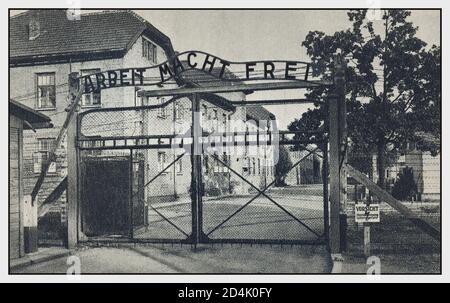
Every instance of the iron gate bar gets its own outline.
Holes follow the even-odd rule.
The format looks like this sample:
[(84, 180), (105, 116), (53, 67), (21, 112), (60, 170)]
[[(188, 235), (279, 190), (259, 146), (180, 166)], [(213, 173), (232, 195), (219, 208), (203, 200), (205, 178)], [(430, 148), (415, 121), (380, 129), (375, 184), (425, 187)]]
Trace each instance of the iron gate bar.
[[(186, 154), (184, 153), (180, 155), (167, 166), (149, 181), (143, 186), (143, 188), (147, 187), (150, 184), (157, 178), (161, 175), (168, 169), (172, 166), (181, 158)], [(154, 208), (151, 204), (148, 205), (160, 216), (166, 221), (188, 237), (189, 237), (189, 235), (171, 221), (161, 213)], [(131, 201), (132, 201), (136, 194), (131, 191)], [(133, 234), (131, 232), (131, 238), (133, 238)], [(132, 225), (132, 231), (133, 229), (133, 223)]]
[(145, 96), (146, 97), (175, 96), (187, 96), (198, 93), (217, 93), (236, 92), (249, 91), (272, 90), (294, 89), (298, 89), (322, 86), (332, 86), (334, 82), (321, 80), (313, 81), (296, 80), (295, 82), (270, 82), (266, 83), (238, 84), (230, 86), (214, 87), (205, 87), (183, 88), (173, 89), (151, 90), (143, 90), (136, 92), (139, 97)]
[(149, 206), (159, 215), (166, 221), (187, 237), (190, 237), (188, 236), (190, 235), (185, 232), (179, 227), (171, 221), (166, 217), (150, 204)]
[(134, 180), (133, 175), (134, 170), (133, 169), (133, 150), (130, 149), (130, 156), (129, 163), (130, 161), (129, 176), (129, 190), (130, 194), (129, 203), (129, 222), (130, 226), (129, 233), (129, 237), (132, 238), (134, 237), (134, 232), (133, 223), (134, 225), (133, 218), (133, 207), (134, 209), (133, 200), (134, 197), (133, 192), (133, 184)]
[(269, 196), (262, 191), (257, 187), (247, 180), (237, 172), (231, 168), (222, 161), (215, 155), (212, 155), (217, 161), (229, 169), (239, 177), (244, 180), (244, 181), (255, 189), (262, 195), (277, 206), (282, 210), (288, 215), (305, 227), (308, 230), (314, 234), (318, 237), (320, 237), (320, 235), (292, 214), (282, 206), (280, 205)]
[(327, 244), (329, 242), (329, 208), (328, 201), (329, 203), (328, 192), (328, 172), (329, 174), (328, 165), (328, 144), (324, 143), (322, 147), (322, 151), (323, 155), (322, 160), (323, 164), (322, 169), (323, 194), (324, 219), (324, 236)]
[(240, 106), (251, 105), (265, 105), (296, 104), (308, 104), (310, 103), (325, 104), (325, 102), (320, 100), (308, 99), (273, 99), (269, 100), (258, 100), (236, 101), (231, 101), (230, 103), (234, 105)]
[(322, 236), (320, 236), (314, 240), (303, 240), (281, 239), (265, 239), (243, 238), (239, 239), (231, 238), (214, 239), (212, 238), (208, 239), (208, 243), (221, 244), (248, 244), (253, 245), (251, 244), (258, 245), (258, 244), (265, 245), (314, 245), (323, 244)]
[[(125, 136), (116, 137), (86, 138), (78, 139), (78, 148), (81, 150), (110, 150), (127, 149), (125, 150), (134, 149), (169, 149), (174, 147), (181, 148), (185, 147), (189, 148), (192, 143), (184, 143), (185, 140), (193, 141), (193, 137), (187, 136), (165, 135), (167, 136), (156, 135), (152, 136), (137, 136), (123, 137)], [(325, 139), (311, 140), (305, 140), (285, 139), (286, 135), (291, 133), (284, 133), (278, 143), (278, 145), (316, 144), (324, 143)], [(259, 135), (257, 140), (248, 141), (250, 140), (238, 141), (234, 140), (233, 145), (236, 146), (258, 146)], [(169, 140), (169, 143), (164, 143), (150, 144), (149, 139), (159, 139), (159, 141), (165, 139)], [(223, 133), (219, 134), (212, 134), (207, 137), (223, 138), (224, 135), (233, 135), (233, 133)], [(267, 134), (261, 134), (267, 136), (270, 138), (264, 141), (266, 145), (272, 145), (271, 133)], [(85, 142), (97, 143), (102, 142), (101, 146), (83, 146)], [(172, 139), (181, 139), (181, 143), (174, 144)], [(138, 143), (139, 140), (144, 140), (148, 142), (145, 144)], [(216, 146), (218, 142), (210, 142), (211, 146)], [(111, 146), (105, 143), (109, 141), (113, 142)], [(117, 141), (123, 141), (125, 144), (118, 144)], [(128, 140), (132, 140), (134, 142), (128, 142)]]
[(119, 107), (97, 108), (93, 108), (85, 111), (78, 114), (78, 122), (80, 127), (82, 120), (84, 116), (90, 113), (97, 112), (105, 112), (103, 111), (112, 112), (131, 110), (134, 110), (157, 109), (165, 107), (169, 105), (177, 100), (187, 96), (179, 95), (177, 95), (168, 100), (163, 103), (154, 105), (133, 106)]
[(167, 166), (156, 175), (142, 187), (146, 187), (162, 174), (173, 165), (181, 158), (186, 154), (184, 153), (180, 155)]
[[(252, 198), (232, 214), (221, 223), (211, 230), (206, 236), (208, 236), (213, 233), (213, 232), (219, 228), (243, 209), (251, 203), (263, 193), (258, 193), (257, 195)], [(302, 161), (307, 157), (314, 153), (318, 148), (314, 149), (316, 150), (311, 151), (305, 156), (303, 157), (290, 168), (289, 171), (284, 174), (284, 176), (285, 176)], [(275, 179), (265, 187), (262, 191), (263, 192), (264, 192), (275, 183)], [(248, 183), (245, 179), (244, 181)]]

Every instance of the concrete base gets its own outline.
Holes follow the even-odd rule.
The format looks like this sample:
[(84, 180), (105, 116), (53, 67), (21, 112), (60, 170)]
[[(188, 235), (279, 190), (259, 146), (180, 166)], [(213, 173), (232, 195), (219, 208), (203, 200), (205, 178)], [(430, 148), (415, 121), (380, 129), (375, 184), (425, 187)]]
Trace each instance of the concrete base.
[(331, 254), (332, 268), (331, 273), (334, 274), (338, 274), (342, 273), (342, 269), (344, 260), (343, 256), (340, 254)]

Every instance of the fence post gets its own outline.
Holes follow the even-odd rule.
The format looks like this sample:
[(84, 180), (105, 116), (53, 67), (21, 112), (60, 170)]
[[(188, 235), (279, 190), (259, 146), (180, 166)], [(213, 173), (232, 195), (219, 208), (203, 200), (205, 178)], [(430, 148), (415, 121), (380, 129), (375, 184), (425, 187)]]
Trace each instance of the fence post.
[[(67, 242), (66, 244), (67, 248), (72, 248), (76, 246), (78, 239), (78, 203), (79, 199), (78, 194), (78, 148), (76, 147), (77, 133), (77, 113), (74, 111), (74, 116), (69, 122), (67, 129), (67, 175), (68, 179), (67, 188)], [(78, 73), (69, 73), (69, 101), (74, 102), (79, 89), (80, 89), (78, 79)]]
[(330, 163), (329, 167), (330, 175), (330, 249), (332, 253), (340, 253), (345, 246), (346, 238), (346, 218), (344, 210), (346, 197), (346, 172), (342, 169), (346, 160), (345, 154), (347, 137), (346, 124), (345, 91), (345, 64), (342, 54), (338, 53), (334, 57), (334, 80), (335, 90), (332, 96), (329, 100), (329, 131), (330, 153)]
[(191, 150), (192, 176), (191, 184), (192, 212), (192, 234), (195, 245), (196, 244), (200, 243), (203, 234), (202, 229), (202, 189), (201, 166), (201, 160), (202, 146), (200, 145), (201, 129), (199, 111), (200, 113), (200, 102), (197, 94), (194, 93), (192, 97), (192, 138), (193, 138)]

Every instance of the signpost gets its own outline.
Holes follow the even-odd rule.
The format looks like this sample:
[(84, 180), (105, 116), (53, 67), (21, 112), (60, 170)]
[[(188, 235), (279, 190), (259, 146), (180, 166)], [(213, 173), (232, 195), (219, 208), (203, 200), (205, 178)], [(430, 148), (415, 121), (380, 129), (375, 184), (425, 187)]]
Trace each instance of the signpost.
[(379, 204), (374, 204), (356, 203), (355, 206), (355, 222), (364, 224), (364, 255), (369, 258), (370, 254), (370, 223), (380, 223), (380, 213)]
[(356, 204), (355, 205), (355, 222), (360, 223), (379, 223), (380, 221), (380, 213), (379, 204), (372, 204), (358, 203)]

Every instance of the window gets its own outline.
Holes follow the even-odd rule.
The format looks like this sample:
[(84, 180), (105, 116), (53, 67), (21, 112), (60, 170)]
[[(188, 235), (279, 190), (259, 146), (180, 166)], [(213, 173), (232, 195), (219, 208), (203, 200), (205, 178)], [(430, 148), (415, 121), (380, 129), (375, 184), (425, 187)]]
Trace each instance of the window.
[(158, 171), (160, 172), (164, 170), (166, 165), (166, 153), (164, 152), (158, 152)]
[(225, 163), (221, 165), (222, 167), (222, 172), (228, 172), (228, 167), (229, 167), (231, 163), (228, 161), (228, 157), (224, 151), (223, 153), (222, 158), (222, 162)]
[(144, 38), (143, 37), (142, 44), (142, 52), (143, 57), (147, 58), (150, 62), (155, 63), (157, 62), (157, 48), (155, 44)]
[[(42, 169), (42, 165), (49, 159), (50, 153), (52, 150), (55, 143), (55, 139), (51, 138), (45, 138), (41, 139), (38, 139), (38, 145), (37, 152), (33, 153), (33, 172), (36, 173), (40, 173)], [(49, 167), (48, 172), (51, 173), (56, 173), (56, 163), (52, 162)]]
[(203, 166), (205, 169), (205, 173), (208, 174), (209, 174), (209, 164), (208, 155), (204, 155), (203, 158)]
[[(158, 107), (157, 117), (164, 119), (166, 118), (166, 107), (160, 107), (159, 109)], [(164, 97), (158, 97), (157, 100), (157, 104), (160, 105), (164, 103), (165, 103), (165, 101)]]
[(405, 165), (406, 161), (406, 157), (405, 154), (401, 154), (398, 159), (398, 164), (401, 165)]
[(261, 172), (261, 160), (262, 159), (258, 158), (258, 173), (260, 176)]
[(223, 120), (223, 131), (224, 133), (227, 132), (227, 116), (224, 112), (224, 114), (222, 114)]
[(47, 109), (52, 108), (50, 109), (56, 108), (56, 100), (55, 91), (56, 91), (55, 84), (55, 73), (42, 73), (37, 75), (37, 109)]
[(182, 173), (182, 158), (181, 158), (177, 160), (176, 165), (176, 171), (179, 175), (180, 174)]
[[(95, 106), (99, 106), (101, 103), (101, 90), (97, 89), (91, 93), (83, 94), (81, 101), (81, 105), (84, 107)], [(91, 69), (87, 70), (82, 70), (80, 75), (84, 76), (94, 74), (100, 72), (100, 69)], [(97, 88), (96, 78), (95, 77), (91, 77), (92, 82), (94, 87)]]
[(223, 171), (223, 166), (215, 157), (214, 159), (214, 173), (219, 173)]
[(207, 115), (208, 111), (207, 106), (208, 105), (202, 104), (201, 109), (201, 124), (205, 129), (207, 125), (206, 126), (207, 120)]
[(28, 27), (27, 25), (28, 32), (28, 36), (29, 40), (34, 40), (39, 37), (40, 33), (40, 22), (33, 18), (29, 21)]
[(176, 104), (175, 107), (175, 120), (179, 120), (183, 119), (183, 114), (184, 110), (181, 104)]
[(256, 173), (256, 163), (255, 158), (252, 158), (252, 167), (251, 174), (255, 175)]
[[(90, 147), (103, 147), (104, 145), (104, 141), (86, 141), (84, 145), (89, 148)], [(94, 149), (90, 150), (88, 149), (83, 152), (87, 155), (91, 155), (94, 156), (101, 155), (102, 153), (102, 151), (98, 149)]]

